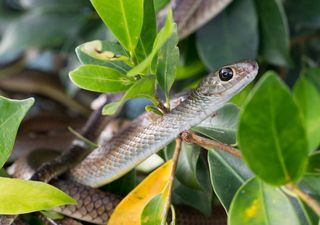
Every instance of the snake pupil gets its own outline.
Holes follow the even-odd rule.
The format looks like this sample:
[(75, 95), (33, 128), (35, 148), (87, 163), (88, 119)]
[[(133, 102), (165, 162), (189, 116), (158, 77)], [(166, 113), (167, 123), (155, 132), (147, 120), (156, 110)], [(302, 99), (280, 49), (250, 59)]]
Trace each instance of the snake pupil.
[(231, 68), (227, 67), (225, 68), (223, 68), (219, 70), (219, 76), (222, 81), (226, 81), (230, 80), (233, 76), (233, 72)]

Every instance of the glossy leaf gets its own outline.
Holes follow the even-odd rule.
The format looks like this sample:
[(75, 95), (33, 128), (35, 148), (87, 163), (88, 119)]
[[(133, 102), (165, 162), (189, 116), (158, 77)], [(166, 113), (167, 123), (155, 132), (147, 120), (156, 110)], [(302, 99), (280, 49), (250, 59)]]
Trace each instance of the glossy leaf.
[(165, 196), (161, 193), (152, 198), (148, 203), (143, 210), (141, 217), (141, 225), (151, 225), (164, 224), (164, 223), (166, 220), (162, 214), (163, 214), (163, 210), (165, 203)]
[(127, 74), (129, 76), (134, 76), (138, 74), (140, 74), (149, 67), (150, 67), (152, 61), (154, 57), (158, 52), (161, 47), (165, 44), (172, 34), (174, 27), (174, 25), (172, 15), (172, 11), (169, 11), (167, 17), (166, 16), (166, 21), (164, 26), (157, 35), (153, 44), (152, 50), (150, 54), (139, 64), (131, 69)]
[(315, 152), (317, 153), (313, 153), (309, 158), (308, 168), (307, 170), (308, 174), (316, 174), (320, 175), (320, 152)]
[(157, 34), (156, 16), (155, 15), (154, 1), (152, 0), (144, 0), (144, 9), (143, 24), (142, 29), (135, 52), (135, 55), (137, 59), (138, 63), (142, 62), (150, 53), (151, 52), (154, 40)]
[(202, 185), (199, 181), (197, 177), (197, 165), (200, 153), (200, 146), (193, 145), (183, 142), (181, 146), (181, 149), (178, 161), (176, 172), (176, 176), (179, 181), (183, 184), (191, 188), (196, 189), (203, 189)]
[(82, 64), (91, 64), (105, 66), (119, 71), (124, 74), (131, 69), (126, 62), (120, 60), (125, 57), (128, 58), (129, 56), (122, 46), (115, 42), (95, 40), (95, 41), (88, 42), (81, 45), (76, 48), (76, 52), (79, 59)]
[(253, 225), (270, 224), (293, 225), (299, 225), (298, 219), (288, 198), (278, 189), (268, 185), (259, 180), (256, 178), (250, 180), (243, 185), (238, 191), (235, 196), (232, 202), (229, 213), (228, 224), (231, 225)]
[(155, 102), (154, 98), (155, 90), (155, 77), (153, 76), (146, 76), (133, 84), (126, 92), (120, 100), (116, 102), (113, 102), (104, 106), (102, 113), (105, 115), (110, 115), (114, 114), (121, 105), (125, 103), (128, 99), (135, 98), (148, 98)]
[(0, 193), (1, 191), (0, 200), (0, 214), (5, 215), (12, 215), (25, 213), (47, 209), (62, 205), (69, 204), (76, 204), (76, 201), (58, 189), (50, 185), (41, 182), (20, 180), (21, 179), (0, 178)]
[(240, 158), (231, 155), (225, 152), (219, 151), (220, 150), (209, 149), (208, 158), (209, 168), (212, 186), (217, 196), (224, 207), (227, 211), (229, 209), (231, 202), (235, 194), (240, 187), (245, 181), (253, 176), (251, 172)]
[(32, 98), (27, 99), (23, 100), (13, 100), (0, 96), (0, 169), (2, 167), (9, 157), (13, 147), (15, 140), (18, 128), (22, 120), (27, 112), (34, 103), (34, 99)]
[(169, 93), (172, 86), (174, 82), (176, 74), (176, 69), (179, 62), (179, 50), (177, 46), (178, 42), (178, 38), (176, 28), (174, 28), (174, 31), (172, 35), (169, 39), (159, 51), (157, 59), (156, 68), (155, 74), (157, 75), (157, 80), (159, 84), (167, 99), (167, 103), (169, 100)]
[(242, 0), (240, 1), (234, 1), (222, 12), (215, 18), (198, 30), (196, 43), (200, 57), (206, 66), (211, 70), (215, 70), (228, 63), (245, 59), (253, 59), (256, 57), (258, 46), (258, 41), (257, 18), (254, 4), (252, 0)]
[[(137, 225), (141, 224), (141, 216), (143, 212), (145, 207), (153, 198), (159, 194), (163, 194), (163, 196), (168, 196), (169, 189), (167, 188), (171, 181), (170, 182), (171, 173), (172, 175), (173, 163), (171, 159), (164, 164), (152, 173), (146, 178), (134, 189), (120, 202), (114, 211), (107, 225), (120, 225), (124, 224), (129, 225)], [(145, 213), (143, 218), (155, 216), (151, 211), (147, 216)], [(156, 215), (163, 215), (163, 209), (161, 213), (156, 213)], [(148, 208), (145, 210), (148, 211)]]
[(15, 50), (23, 50), (32, 47), (42, 48), (47, 47), (58, 47), (65, 44), (66, 40), (71, 39), (78, 32), (79, 28), (87, 17), (86, 14), (82, 14), (78, 13), (79, 9), (78, 7), (71, 8), (65, 7), (57, 7), (53, 8), (49, 7), (44, 7), (37, 10), (33, 10), (17, 19), (17, 20), (9, 24), (0, 42), (0, 54)]
[(102, 66), (94, 65), (82, 65), (74, 70), (70, 72), (69, 76), (73, 83), (82, 88), (88, 90), (98, 92), (118, 92), (127, 90), (132, 84), (133, 80), (128, 79), (125, 75), (116, 70)]
[(299, 180), (303, 175), (307, 166), (308, 148), (304, 126), (299, 110), (288, 88), (273, 72), (267, 72), (258, 83), (248, 99), (240, 116), (238, 135), (239, 144), (244, 159), (255, 174), (265, 181), (274, 185), (281, 185)]
[(261, 51), (264, 58), (267, 62), (277, 65), (288, 65), (290, 61), (289, 52), (289, 30), (287, 22), (286, 17), (282, 4), (279, 0), (270, 0), (266, 1), (256, 0), (255, 2), (257, 7), (260, 25), (261, 37)]
[(239, 118), (239, 109), (236, 105), (232, 104), (226, 104), (225, 106), (216, 112), (214, 116), (208, 118), (192, 129), (192, 130), (197, 132), (208, 137), (222, 142), (228, 144), (236, 144), (236, 136), (237, 126)]
[(315, 86), (309, 81), (305, 77), (297, 81), (294, 87), (294, 96), (303, 115), (306, 131), (309, 148), (309, 151), (312, 151), (317, 148), (320, 142), (320, 95)]
[(101, 0), (92, 0), (91, 2), (96, 10), (103, 21), (117, 38), (119, 41), (128, 51), (133, 52), (136, 46), (139, 39), (143, 23), (143, 0), (107, 0), (109, 1)]

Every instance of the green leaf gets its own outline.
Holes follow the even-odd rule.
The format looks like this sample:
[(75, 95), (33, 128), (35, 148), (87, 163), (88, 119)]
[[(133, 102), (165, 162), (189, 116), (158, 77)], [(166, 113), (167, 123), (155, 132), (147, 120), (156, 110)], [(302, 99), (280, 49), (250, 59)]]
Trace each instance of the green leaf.
[(158, 12), (166, 6), (170, 1), (171, 0), (154, 0), (155, 11)]
[(135, 67), (134, 67), (126, 74), (129, 76), (134, 76), (138, 74), (140, 74), (150, 66), (152, 61), (154, 57), (158, 52), (161, 47), (165, 44), (172, 34), (174, 27), (174, 25), (172, 15), (172, 11), (170, 10), (167, 15), (165, 24), (156, 37), (153, 46), (151, 53), (139, 64)]
[(152, 198), (147, 204), (144, 208), (141, 217), (141, 225), (154, 225), (163, 224), (164, 221), (162, 220), (164, 219), (162, 214), (165, 202), (163, 193), (160, 193)]
[(156, 16), (155, 15), (154, 1), (152, 0), (145, 0), (144, 3), (144, 9), (143, 24), (142, 29), (135, 52), (135, 54), (138, 63), (142, 62), (149, 54), (152, 50), (153, 43), (157, 34)]
[(202, 185), (199, 181), (197, 177), (197, 163), (199, 158), (200, 152), (200, 146), (197, 146), (193, 145), (183, 142), (181, 146), (181, 150), (179, 156), (178, 162), (176, 170), (176, 176), (179, 181), (183, 184), (191, 188), (196, 189), (203, 189)]
[(220, 201), (226, 210), (228, 210), (230, 206), (232, 200), (235, 194), (242, 184), (248, 179), (253, 176), (251, 172), (240, 158), (231, 155), (225, 152), (220, 151), (212, 149), (208, 149), (209, 151), (208, 158), (209, 168), (212, 186), (214, 190)]
[(299, 183), (299, 185), (303, 190), (309, 194), (314, 195), (320, 196), (320, 174), (315, 175), (313, 174), (307, 174), (307, 175), (303, 177), (303, 178)]
[(253, 0), (242, 0), (240, 1), (234, 1), (222, 12), (216, 17), (200, 29), (198, 29), (196, 43), (200, 57), (206, 66), (211, 70), (215, 70), (231, 62), (247, 59), (252, 59), (256, 57), (258, 46), (258, 40), (257, 17)]
[(313, 83), (317, 88), (318, 92), (320, 92), (320, 68), (309, 68), (304, 71), (303, 70), (303, 75), (306, 75), (307, 79)]
[(118, 107), (125, 103), (128, 100), (132, 98), (148, 98), (154, 102), (154, 104), (156, 100), (154, 99), (155, 91), (155, 76), (149, 75), (151, 76), (148, 76), (144, 77), (136, 82), (130, 87), (119, 101), (110, 103), (110, 104), (105, 105), (102, 111), (103, 116), (104, 115), (111, 115), (115, 113), (117, 111)]
[(82, 65), (69, 73), (70, 79), (78, 86), (84, 89), (97, 92), (118, 92), (127, 90), (132, 84), (134, 82), (128, 78), (123, 74), (116, 70), (102, 66), (94, 65)]
[(238, 106), (242, 106), (245, 102), (246, 99), (253, 87), (253, 83), (252, 82), (246, 86), (242, 91), (232, 98), (231, 98), (230, 102)]
[(270, 224), (293, 225), (299, 225), (298, 219), (288, 198), (278, 189), (268, 185), (259, 180), (256, 178), (250, 180), (243, 185), (238, 191), (235, 196), (230, 207), (228, 222), (229, 225), (253, 225)]
[(178, 37), (177, 33), (176, 26), (175, 27), (172, 35), (162, 48), (160, 49), (158, 54), (156, 66), (156, 70), (155, 72), (157, 76), (157, 80), (160, 86), (164, 93), (167, 100), (168, 103), (169, 101), (169, 93), (172, 86), (174, 82), (176, 74), (176, 69), (179, 62), (179, 50), (177, 46), (178, 42)]
[(308, 174), (313, 174), (320, 175), (320, 152), (317, 152), (310, 155), (309, 159), (308, 168), (307, 170)]
[(57, 7), (53, 8), (45, 7), (33, 10), (9, 24), (2, 37), (0, 44), (0, 54), (15, 50), (23, 50), (32, 47), (42, 48), (47, 47), (58, 47), (65, 44), (66, 40), (73, 39), (75, 35), (79, 30), (82, 24), (87, 17), (87, 14), (79, 13), (80, 8), (76, 7), (72, 8), (68, 7)]
[(33, 181), (27, 181), (18, 179), (4, 178), (0, 178), (0, 193), (1, 191), (0, 200), (0, 214), (5, 215), (13, 215), (32, 212), (42, 210), (49, 209), (54, 207), (63, 205), (68, 204), (76, 204), (76, 201), (58, 189), (52, 186), (45, 183)]
[(299, 110), (288, 88), (277, 76), (274, 72), (267, 72), (258, 83), (248, 99), (240, 116), (240, 120), (238, 134), (238, 138), (243, 157), (253, 172), (262, 179), (267, 182), (274, 185), (281, 185), (299, 180), (303, 175), (307, 166), (308, 148), (304, 126)]
[(266, 1), (256, 0), (255, 2), (257, 7), (259, 19), (260, 19), (261, 45), (261, 51), (263, 56), (266, 61), (272, 64), (279, 65), (288, 65), (290, 61), (289, 50), (289, 35), (288, 26), (285, 13), (282, 4), (279, 0), (270, 0)]
[(9, 157), (13, 147), (15, 140), (18, 128), (22, 120), (27, 112), (34, 103), (34, 99), (32, 98), (27, 99), (23, 100), (13, 100), (0, 96), (0, 169), (2, 167)]
[(239, 109), (236, 105), (232, 104), (226, 104), (225, 106), (215, 113), (214, 117), (209, 117), (198, 125), (192, 129), (192, 130), (215, 140), (217, 140), (227, 144), (236, 144), (236, 136), (237, 126), (239, 118)]
[(310, 152), (317, 148), (320, 142), (320, 95), (317, 90), (315, 86), (309, 81), (305, 78), (300, 78), (296, 83), (294, 87), (294, 96), (303, 115), (306, 131), (309, 149), (309, 153)]
[(120, 59), (127, 58), (128, 60), (129, 56), (128, 53), (124, 50), (122, 46), (117, 43), (106, 41), (95, 40), (95, 41), (88, 42), (81, 45), (76, 48), (76, 53), (79, 59), (82, 64), (91, 64), (105, 66), (117, 70), (122, 73), (125, 74), (130, 70), (130, 66)]
[(96, 10), (103, 21), (117, 38), (122, 45), (129, 51), (133, 53), (139, 39), (142, 27), (143, 21), (143, 0), (107, 0), (109, 1), (101, 0), (92, 0), (91, 2)]

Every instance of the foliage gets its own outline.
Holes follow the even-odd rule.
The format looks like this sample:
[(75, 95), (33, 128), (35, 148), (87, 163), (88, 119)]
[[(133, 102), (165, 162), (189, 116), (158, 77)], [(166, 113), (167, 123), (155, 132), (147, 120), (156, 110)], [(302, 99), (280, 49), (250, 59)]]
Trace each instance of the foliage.
[[(161, 114), (170, 109), (170, 92), (177, 92), (195, 87), (207, 72), (232, 62), (247, 59), (257, 59), (260, 65), (259, 80), (232, 99), (233, 104), (227, 104), (214, 115), (192, 129), (196, 134), (239, 148), (243, 158), (236, 157), (216, 148), (182, 143), (180, 155), (176, 167), (175, 181), (172, 188), (172, 203), (188, 205), (207, 215), (211, 213), (214, 192), (218, 200), (228, 213), (229, 224), (306, 224), (311, 225), (319, 223), (319, 216), (290, 187), (295, 186), (315, 199), (320, 199), (319, 171), (320, 113), (320, 41), (319, 37), (320, 19), (320, 2), (315, 0), (239, 0), (231, 2), (225, 9), (184, 40), (179, 40), (179, 24), (174, 24), (175, 12), (169, 11), (161, 28), (155, 15), (167, 4), (168, 0), (93, 0), (91, 5), (86, 1), (64, 1), (64, 7), (60, 7), (61, 1), (50, 0), (40, 1), (35, 0), (38, 4), (16, 7), (7, 12), (0, 3), (0, 30), (3, 34), (0, 44), (0, 52), (6, 54), (31, 48), (44, 49), (66, 53), (70, 63), (74, 47), (81, 65), (76, 63), (69, 75), (71, 81), (80, 88), (96, 92), (123, 92), (122, 97), (104, 106), (103, 115), (113, 115), (127, 102), (135, 98), (147, 98), (152, 105), (146, 108)], [(139, 223), (146, 224), (162, 224), (170, 194), (161, 189), (153, 192), (149, 188), (157, 185), (158, 179), (149, 179), (171, 161), (176, 146), (172, 142), (159, 153), (168, 162), (151, 174), (120, 203), (113, 216), (110, 223), (118, 224), (117, 215), (121, 214), (122, 219), (129, 218), (125, 214), (131, 211)], [(134, 186), (137, 177), (129, 175), (117, 181), (123, 186)], [(14, 138), (10, 136), (8, 147), (0, 152), (4, 155), (2, 164), (6, 161), (12, 148)], [(20, 112), (20, 117), (14, 117), (15, 129), (10, 128), (13, 136), (27, 108)], [(144, 197), (141, 203), (132, 195), (139, 189)], [(168, 104), (166, 111), (160, 101), (162, 95)], [(117, 184), (113, 183), (106, 188), (117, 189)], [(161, 173), (159, 177), (167, 179), (168, 173)], [(0, 103), (1, 115), (5, 112)]]

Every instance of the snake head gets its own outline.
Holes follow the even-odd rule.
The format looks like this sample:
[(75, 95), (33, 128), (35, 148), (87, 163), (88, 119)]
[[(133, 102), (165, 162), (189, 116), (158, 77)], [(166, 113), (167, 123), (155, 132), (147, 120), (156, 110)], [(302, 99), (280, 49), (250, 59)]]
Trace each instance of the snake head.
[(239, 92), (253, 80), (256, 76), (258, 72), (258, 64), (254, 61), (243, 61), (227, 65), (214, 72), (210, 74), (203, 80), (199, 86), (197, 91), (201, 94), (207, 96), (232, 96)]

